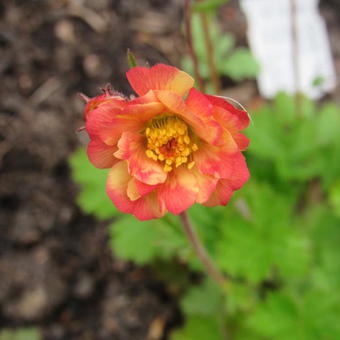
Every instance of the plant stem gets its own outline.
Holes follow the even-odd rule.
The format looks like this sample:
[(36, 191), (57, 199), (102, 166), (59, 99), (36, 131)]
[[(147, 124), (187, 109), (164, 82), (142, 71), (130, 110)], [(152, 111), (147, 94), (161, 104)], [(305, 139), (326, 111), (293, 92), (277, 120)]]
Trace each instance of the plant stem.
[(221, 87), (220, 81), (216, 67), (216, 64), (214, 58), (214, 47), (211, 38), (209, 30), (209, 22), (208, 17), (206, 13), (200, 13), (200, 16), (202, 27), (204, 37), (207, 56), (208, 65), (210, 73), (212, 84), (214, 88), (214, 93), (216, 94), (220, 93)]
[(196, 254), (202, 263), (206, 270), (209, 276), (216, 281), (219, 285), (225, 286), (227, 282), (226, 278), (223, 275), (217, 268), (210, 258), (206, 249), (202, 243), (189, 218), (188, 213), (184, 212), (179, 215), (181, 219), (183, 226), (185, 232)]
[(294, 99), (295, 111), (297, 116), (302, 116), (302, 99), (300, 91), (300, 77), (299, 54), (298, 33), (297, 10), (297, 5), (296, 0), (290, 0), (291, 22), (291, 26), (292, 48), (292, 62), (293, 66), (294, 86)]
[(192, 60), (194, 71), (195, 78), (198, 84), (198, 87), (200, 91), (205, 92), (205, 85), (202, 77), (201, 76), (199, 69), (199, 65), (198, 58), (195, 52), (193, 44), (192, 31), (192, 27), (191, 23), (192, 23), (191, 1), (192, 0), (185, 0), (184, 7), (184, 11), (186, 38), (189, 50), (189, 53)]

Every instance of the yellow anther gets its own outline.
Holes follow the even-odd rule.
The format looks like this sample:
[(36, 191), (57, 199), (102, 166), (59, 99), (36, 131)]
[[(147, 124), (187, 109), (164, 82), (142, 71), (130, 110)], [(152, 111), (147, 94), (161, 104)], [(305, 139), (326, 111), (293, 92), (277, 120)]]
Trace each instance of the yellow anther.
[(163, 169), (165, 172), (170, 172), (172, 169), (172, 167), (168, 165), (165, 165)]
[(146, 156), (149, 158), (153, 158), (154, 154), (153, 151), (152, 151), (149, 149), (147, 149), (146, 152)]
[(187, 164), (187, 167), (189, 170), (193, 168), (195, 164), (195, 161), (191, 161), (191, 162)]
[(169, 172), (173, 170), (174, 167), (178, 167), (183, 164), (186, 164), (187, 168), (190, 169), (194, 166), (195, 162), (188, 160), (192, 152), (198, 150), (198, 145), (192, 142), (192, 136), (186, 124), (181, 119), (174, 116), (165, 115), (163, 116), (154, 118), (148, 125), (145, 130), (145, 134), (147, 142), (147, 148), (146, 153), (147, 157), (161, 163), (165, 172)]
[(182, 151), (182, 155), (185, 156), (189, 156), (191, 152), (189, 148), (187, 147)]

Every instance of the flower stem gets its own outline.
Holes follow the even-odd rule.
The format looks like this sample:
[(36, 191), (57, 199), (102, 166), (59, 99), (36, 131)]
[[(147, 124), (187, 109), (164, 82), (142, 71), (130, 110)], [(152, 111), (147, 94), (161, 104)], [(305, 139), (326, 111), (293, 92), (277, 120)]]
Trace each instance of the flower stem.
[(209, 30), (209, 21), (208, 17), (206, 13), (200, 13), (200, 16), (203, 33), (204, 37), (206, 53), (207, 53), (207, 58), (211, 81), (214, 89), (214, 93), (216, 94), (220, 93), (221, 87), (220, 80), (218, 74), (214, 57), (214, 47), (211, 38)]
[(201, 76), (199, 69), (199, 62), (193, 45), (192, 30), (192, 17), (191, 4), (191, 0), (185, 0), (184, 7), (184, 11), (186, 38), (189, 50), (189, 52), (193, 65), (195, 78), (197, 81), (199, 90), (203, 92), (205, 92), (205, 85), (202, 77)]
[(206, 270), (209, 276), (216, 281), (219, 285), (225, 286), (227, 282), (226, 278), (223, 275), (218, 269), (212, 261), (206, 249), (202, 243), (189, 218), (188, 213), (184, 212), (179, 215), (181, 219), (185, 233), (193, 248)]

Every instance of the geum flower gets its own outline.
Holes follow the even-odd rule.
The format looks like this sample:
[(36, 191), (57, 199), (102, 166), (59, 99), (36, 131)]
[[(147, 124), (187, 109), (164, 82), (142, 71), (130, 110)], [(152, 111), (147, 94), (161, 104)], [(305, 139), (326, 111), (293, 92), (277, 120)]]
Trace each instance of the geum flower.
[(239, 132), (248, 126), (249, 120), (247, 113), (236, 108), (225, 100), (219, 97), (204, 94), (193, 88), (194, 80), (187, 74), (174, 67), (159, 64), (150, 68), (134, 67), (127, 72), (128, 81), (139, 97), (129, 100), (119, 94), (107, 91), (102, 95), (89, 100), (85, 108), (86, 129), (91, 140), (88, 146), (88, 158), (98, 168), (111, 168), (108, 177), (106, 189), (108, 195), (116, 207), (124, 213), (130, 213), (142, 221), (161, 217), (167, 212), (178, 214), (186, 210), (196, 202), (207, 206), (226, 205), (235, 190), (239, 189), (250, 177), (242, 152), (248, 145), (248, 139)]

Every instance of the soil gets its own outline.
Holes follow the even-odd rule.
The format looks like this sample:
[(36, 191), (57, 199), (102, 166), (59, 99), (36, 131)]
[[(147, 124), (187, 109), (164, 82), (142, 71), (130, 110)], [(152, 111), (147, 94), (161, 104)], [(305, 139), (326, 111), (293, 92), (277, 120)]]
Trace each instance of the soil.
[[(67, 157), (84, 142), (83, 135), (75, 132), (83, 123), (82, 111), (83, 103), (77, 93), (82, 92), (90, 96), (97, 95), (109, 80), (114, 89), (128, 94), (132, 92), (125, 79), (127, 47), (132, 49), (141, 64), (161, 62), (178, 66), (185, 47), (181, 31), (182, 11), (182, 0), (54, 0), (2, 0), (0, 6), (0, 201), (0, 328), (18, 327), (30, 325), (39, 326), (45, 340), (76, 339), (158, 340), (167, 338), (169, 331), (181, 318), (177, 303), (162, 283), (156, 279), (148, 268), (137, 268), (114, 257), (108, 245), (107, 224), (83, 214), (75, 203), (77, 188), (71, 180)], [(256, 97), (255, 82), (245, 82), (231, 90), (241, 102)], [(325, 7), (332, 29), (332, 39), (338, 38), (337, 14)], [(244, 41), (244, 28), (238, 33), (239, 25), (234, 25), (236, 34)], [(337, 55), (340, 59), (338, 47), (334, 40)]]

